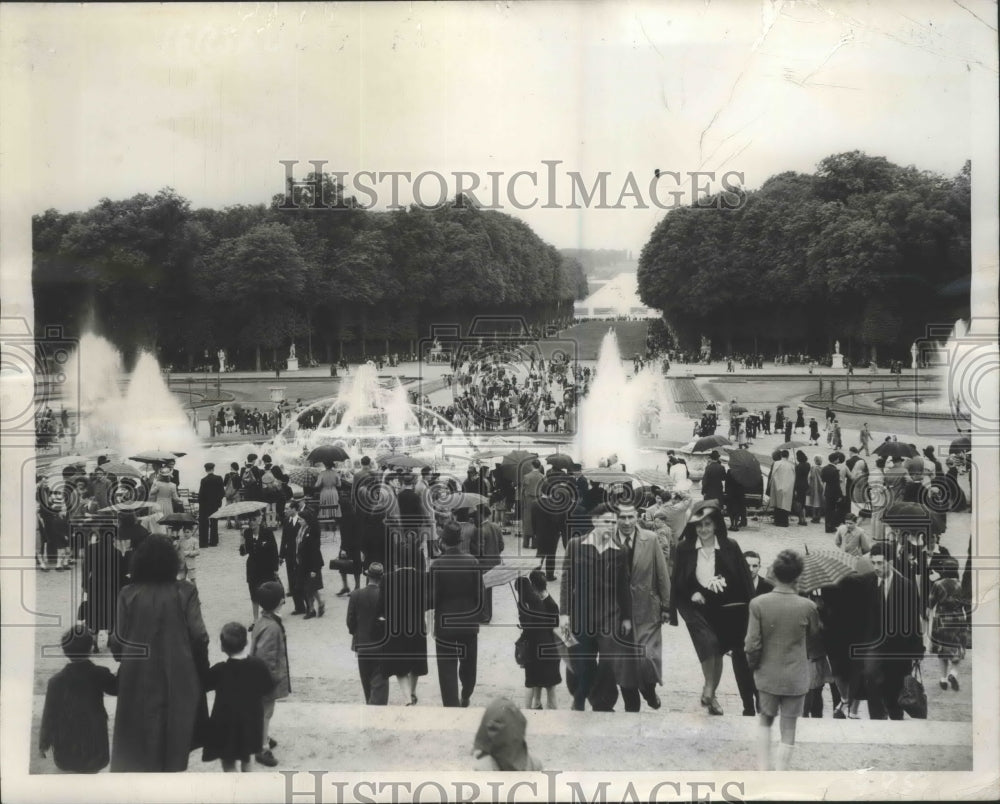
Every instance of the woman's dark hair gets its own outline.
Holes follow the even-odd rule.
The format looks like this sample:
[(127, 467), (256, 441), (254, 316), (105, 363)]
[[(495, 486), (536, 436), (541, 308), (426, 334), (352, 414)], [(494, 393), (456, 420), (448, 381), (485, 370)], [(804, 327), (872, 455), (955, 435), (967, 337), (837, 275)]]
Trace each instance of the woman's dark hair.
[(170, 540), (160, 535), (152, 535), (143, 540), (135, 552), (132, 561), (132, 582), (137, 584), (142, 583), (158, 583), (163, 584), (175, 581), (179, 570), (179, 557), (175, 548)]
[(220, 646), (222, 650), (226, 655), (231, 656), (240, 653), (247, 645), (248, 641), (247, 630), (245, 626), (238, 622), (228, 622), (222, 628), (220, 634)]
[(595, 519), (610, 513), (617, 515), (617, 513), (611, 506), (606, 503), (600, 503), (589, 511), (588, 515), (591, 519)]
[(326, 460), (322, 462), (326, 470), (331, 470), (333, 467), (333, 461)]
[[(708, 510), (707, 518), (709, 518), (715, 523), (715, 535), (720, 544), (728, 539), (728, 532), (722, 510), (712, 505)], [(697, 538), (697, 522), (688, 522), (683, 531), (680, 539), (694, 542)]]
[(539, 569), (534, 569), (529, 574), (528, 578), (532, 588), (537, 592), (540, 592), (547, 589), (547, 581), (544, 572)]
[(798, 450), (796, 453), (797, 462), (802, 463), (807, 463), (808, 459), (807, 455), (801, 450)]
[(801, 575), (804, 568), (804, 564), (803, 559), (800, 554), (793, 550), (786, 549), (781, 551), (775, 559), (772, 566), (772, 572), (775, 578), (782, 583), (791, 584)]

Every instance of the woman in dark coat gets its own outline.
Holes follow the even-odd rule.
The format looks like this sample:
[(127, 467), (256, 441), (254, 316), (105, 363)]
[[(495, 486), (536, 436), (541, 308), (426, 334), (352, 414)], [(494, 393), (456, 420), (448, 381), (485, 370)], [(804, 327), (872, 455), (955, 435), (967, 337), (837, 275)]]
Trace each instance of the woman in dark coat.
[(246, 556), (246, 579), (251, 599), (254, 622), (259, 617), (259, 605), (256, 599), (256, 591), (262, 583), (278, 580), (279, 556), (277, 543), (272, 529), (262, 525), (262, 516), (260, 510), (249, 516), (249, 526), (243, 530), (239, 551), (240, 556)]
[(725, 476), (725, 499), (726, 511), (730, 518), (731, 525), (730, 530), (738, 531), (741, 525), (747, 525), (746, 512), (745, 491), (731, 469), (727, 469)]
[(111, 644), (114, 658), (121, 663), (118, 674), (118, 698), (111, 754), (111, 772), (173, 772), (187, 770), (189, 751), (199, 746), (209, 717), (202, 683), (208, 672), (208, 635), (202, 617), (197, 588), (187, 581), (176, 581), (180, 558), (169, 539), (153, 535), (144, 541), (134, 557), (132, 583), (122, 589), (118, 599), (116, 635)]
[(581, 712), (598, 679), (599, 656), (603, 664), (610, 660), (613, 668), (622, 651), (623, 639), (631, 634), (631, 592), (628, 576), (627, 555), (615, 542), (613, 537), (617, 521), (616, 513), (603, 502), (592, 511), (593, 530), (585, 536), (570, 539), (563, 563), (563, 574), (560, 586), (560, 621), (563, 628), (571, 632), (577, 643), (570, 648), (570, 662), (575, 680), (572, 708)]
[(383, 615), (386, 621), (387, 637), (383, 652), (383, 671), (386, 676), (396, 676), (408, 706), (418, 703), (415, 693), (418, 678), (428, 674), (427, 653), (427, 632), (425, 616), (428, 600), (426, 564), (417, 536), (408, 538), (398, 533), (401, 537), (388, 550), (390, 561), (381, 589)]
[(738, 543), (728, 537), (723, 514), (716, 501), (705, 500), (695, 506), (676, 551), (671, 585), (670, 624), (677, 625), (677, 612), (684, 619), (702, 667), (704, 679), (700, 702), (712, 715), (722, 715), (723, 711), (715, 696), (721, 678), (724, 654), (728, 651), (742, 649), (748, 621), (748, 605), (753, 593), (752, 579)]
[[(356, 514), (355, 503), (350, 492), (351, 488), (350, 483), (343, 481), (340, 490), (340, 502), (341, 510), (340, 533), (341, 537), (340, 552), (340, 558), (351, 561), (355, 590), (360, 587), (360, 577), (363, 570), (362, 555), (362, 542), (360, 530), (360, 520)], [(347, 571), (341, 571), (342, 588), (337, 594), (342, 597), (350, 594)]]
[(113, 531), (98, 528), (91, 536), (89, 544), (85, 547), (83, 569), (85, 600), (80, 604), (79, 619), (84, 620), (87, 627), (95, 636), (95, 648), (98, 631), (108, 631), (109, 638), (114, 629), (118, 593), (122, 585), (122, 555), (115, 546)]
[(794, 469), (793, 500), (793, 512), (799, 516), (798, 525), (806, 525), (806, 501), (810, 486), (811, 468), (806, 454), (799, 449), (796, 453), (796, 463)]
[(539, 487), (538, 505), (535, 512), (534, 527), (537, 546), (537, 557), (548, 581), (555, 581), (555, 556), (560, 541), (566, 532), (568, 517), (576, 503), (576, 483), (570, 476), (558, 470), (552, 469), (545, 477)]

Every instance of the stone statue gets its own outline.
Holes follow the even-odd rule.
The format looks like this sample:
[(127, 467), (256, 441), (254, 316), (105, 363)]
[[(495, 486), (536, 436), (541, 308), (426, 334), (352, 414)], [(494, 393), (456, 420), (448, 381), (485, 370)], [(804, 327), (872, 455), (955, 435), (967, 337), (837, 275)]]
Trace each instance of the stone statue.
[(217, 356), (219, 364), (219, 372), (224, 374), (225, 368), (226, 354), (224, 350), (220, 348), (217, 353)]
[(839, 341), (840, 340), (836, 340), (834, 346), (834, 353), (836, 354), (840, 354)]
[(296, 359), (296, 351), (294, 342), (293, 342), (290, 347), (289, 354), (289, 359), (293, 360)]
[(915, 370), (918, 366), (917, 367), (918, 347), (915, 341), (912, 343), (910, 352), (911, 354), (911, 368)]

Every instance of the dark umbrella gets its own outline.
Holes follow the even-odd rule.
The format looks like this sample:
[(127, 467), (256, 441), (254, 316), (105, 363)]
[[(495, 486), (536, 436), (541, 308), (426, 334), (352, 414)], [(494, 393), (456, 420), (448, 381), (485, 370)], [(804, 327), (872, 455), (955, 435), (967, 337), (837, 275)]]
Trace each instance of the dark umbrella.
[(743, 488), (752, 491), (762, 486), (762, 474), (760, 462), (756, 456), (747, 450), (739, 450), (729, 454), (729, 467), (733, 476)]
[(319, 463), (330, 463), (348, 460), (349, 456), (343, 448), (337, 445), (327, 444), (314, 448), (309, 454), (307, 458), (308, 463), (312, 464)]
[(949, 448), (949, 454), (959, 454), (971, 451), (971, 439), (965, 435), (952, 442)]
[(803, 442), (793, 441), (789, 441), (776, 448), (776, 450), (792, 450), (799, 449), (809, 446)]
[(140, 477), (141, 475), (138, 469), (128, 464), (120, 462), (109, 461), (99, 467), (108, 474), (112, 474), (121, 477)]
[(921, 504), (914, 502), (895, 502), (888, 508), (883, 516), (883, 521), (887, 524), (894, 527), (926, 527), (930, 521), (930, 512)]
[(581, 475), (594, 483), (606, 484), (627, 483), (636, 481), (635, 475), (604, 467), (582, 469)]
[(529, 452), (522, 450), (514, 450), (506, 455), (501, 464), (501, 472), (507, 477), (513, 477), (520, 481), (520, 475), (523, 467), (538, 457), (537, 453)]
[(553, 467), (557, 469), (563, 469), (570, 472), (575, 461), (569, 455), (562, 453), (555, 453), (546, 457), (546, 461)]
[(709, 451), (716, 448), (724, 446), (732, 446), (732, 442), (727, 437), (720, 435), (712, 435), (696, 440), (691, 450), (693, 452), (702, 452)]
[(198, 523), (195, 517), (187, 513), (172, 513), (163, 517), (159, 520), (158, 524), (166, 526), (177, 526), (182, 527), (185, 525), (194, 525)]
[(918, 454), (917, 450), (911, 445), (895, 441), (885, 441), (873, 450), (874, 454), (889, 459), (897, 457), (904, 458), (916, 457)]
[(129, 460), (139, 461), (145, 463), (164, 463), (178, 457), (182, 457), (187, 453), (181, 452), (174, 452), (162, 450), (148, 450), (129, 457)]
[(733, 414), (742, 414), (748, 412), (748, 410), (746, 407), (739, 405), (735, 405), (730, 408), (730, 412)]
[(426, 465), (426, 461), (403, 454), (385, 454), (376, 457), (376, 462), (381, 466), (406, 469), (420, 468)]

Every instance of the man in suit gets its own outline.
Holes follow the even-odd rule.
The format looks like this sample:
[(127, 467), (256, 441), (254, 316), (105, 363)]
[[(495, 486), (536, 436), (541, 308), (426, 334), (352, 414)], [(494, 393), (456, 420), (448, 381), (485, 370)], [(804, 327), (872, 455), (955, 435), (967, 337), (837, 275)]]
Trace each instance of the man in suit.
[(218, 520), (210, 519), (210, 515), (219, 510), (225, 497), (225, 488), (223, 478), (214, 474), (215, 464), (210, 462), (203, 465), (207, 474), (201, 479), (198, 493), (199, 515), (199, 547), (218, 546)]
[(841, 489), (841, 478), (837, 463), (838, 453), (831, 453), (828, 457), (828, 463), (820, 470), (820, 477), (824, 487), (824, 521), (826, 533), (834, 533), (840, 523), (839, 508), (842, 494)]
[(359, 672), (366, 704), (383, 706), (387, 704), (389, 684), (382, 668), (381, 650), (386, 637), (386, 622), (382, 613), (381, 596), (381, 584), (384, 572), (383, 564), (372, 561), (367, 572), (368, 582), (365, 587), (354, 589), (349, 598), (346, 619), (348, 630), (352, 637), (351, 648), (356, 652)]
[(640, 712), (640, 693), (651, 709), (660, 709), (661, 703), (655, 687), (662, 682), (662, 623), (668, 620), (668, 609), (670, 596), (669, 575), (665, 557), (655, 533), (638, 527), (638, 516), (634, 505), (622, 503), (618, 506), (615, 538), (618, 545), (628, 556), (628, 577), (632, 603), (631, 632), (628, 643), (621, 646), (624, 653), (635, 652), (635, 657), (623, 656), (620, 684), (626, 712)]
[(442, 536), (444, 552), (432, 562), (429, 573), (429, 596), (434, 613), (438, 674), (443, 705), (447, 707), (468, 706), (476, 684), (479, 626), (485, 593), (477, 559), (461, 550), (462, 530), (457, 522), (451, 521), (444, 526)]
[(535, 546), (534, 520), (538, 506), (539, 488), (544, 478), (541, 469), (541, 462), (536, 459), (531, 461), (531, 469), (524, 476), (521, 483), (521, 494), (520, 498), (522, 522), (522, 533), (524, 537), (523, 548), (530, 548)]
[(307, 608), (303, 591), (298, 584), (298, 556), (297, 545), (300, 533), (304, 534), (312, 527), (318, 528), (318, 524), (311, 520), (303, 508), (303, 498), (297, 497), (289, 502), (288, 509), (288, 516), (283, 524), (281, 542), (279, 552), (279, 560), (284, 562), (286, 570), (288, 583), (288, 592), (294, 603), (293, 615), (306, 614)]
[(720, 453), (714, 449), (710, 454), (710, 459), (705, 468), (702, 481), (702, 495), (704, 500), (716, 500), (722, 509), (724, 502), (724, 486), (726, 471), (720, 461)]
[(868, 695), (869, 718), (901, 720), (904, 714), (897, 701), (905, 678), (911, 670), (914, 661), (923, 658), (924, 650), (919, 596), (915, 585), (892, 567), (893, 546), (880, 541), (874, 545), (869, 556), (876, 574), (864, 578), (862, 587), (868, 616), (865, 629), (866, 640), (859, 650), (864, 659), (864, 674)]
[[(731, 655), (733, 672), (743, 705), (743, 716), (753, 716), (760, 711), (758, 692), (744, 652), (734, 650)], [(743, 555), (750, 573), (752, 582), (751, 589), (751, 599), (773, 591), (774, 587), (770, 582), (759, 576), (761, 561), (759, 554), (754, 551), (745, 551)]]

